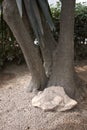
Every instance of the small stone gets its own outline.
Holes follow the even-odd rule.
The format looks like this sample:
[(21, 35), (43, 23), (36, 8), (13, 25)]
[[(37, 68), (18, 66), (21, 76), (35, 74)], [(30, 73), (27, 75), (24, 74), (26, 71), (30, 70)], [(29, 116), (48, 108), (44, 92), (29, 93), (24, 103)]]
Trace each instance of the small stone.
[(28, 130), (31, 128), (28, 126), (27, 129)]

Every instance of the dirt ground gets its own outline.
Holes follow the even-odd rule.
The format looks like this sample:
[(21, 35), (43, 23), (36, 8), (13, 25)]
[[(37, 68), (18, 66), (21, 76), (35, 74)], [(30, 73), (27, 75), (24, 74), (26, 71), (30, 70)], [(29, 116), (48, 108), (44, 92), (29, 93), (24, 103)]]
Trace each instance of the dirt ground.
[[(86, 99), (79, 104), (78, 105), (75, 109), (67, 112), (60, 112), (60, 113), (56, 111), (48, 112), (44, 112), (40, 109), (32, 107), (31, 102), (31, 100), (33, 97), (35, 95), (27, 92), (27, 88), (29, 84), (31, 77), (26, 65), (16, 66), (18, 65), (9, 65), (0, 74), (0, 130), (87, 130), (87, 101)], [(77, 72), (82, 79), (86, 82), (87, 82), (87, 61), (83, 62), (82, 62), (75, 67)]]

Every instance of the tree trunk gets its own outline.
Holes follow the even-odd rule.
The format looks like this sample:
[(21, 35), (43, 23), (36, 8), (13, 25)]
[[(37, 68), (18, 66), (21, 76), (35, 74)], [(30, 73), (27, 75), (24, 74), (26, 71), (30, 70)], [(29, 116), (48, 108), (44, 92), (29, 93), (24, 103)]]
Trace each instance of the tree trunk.
[(63, 0), (62, 3), (61, 13), (60, 24), (60, 32), (59, 43), (54, 54), (53, 60), (54, 60), (53, 68), (52, 70), (52, 74), (49, 81), (48, 86), (59, 86), (63, 87), (65, 91), (70, 97), (75, 98), (76, 88), (77, 87), (75, 83), (75, 79), (73, 78), (75, 78), (74, 73), (75, 75), (74, 68), (74, 43), (73, 39), (74, 27), (74, 12), (75, 4), (75, 0)]
[(47, 81), (47, 76), (46, 78), (45, 72), (40, 56), (39, 56), (36, 48), (34, 47), (32, 37), (31, 39), (30, 33), (32, 32), (28, 32), (25, 25), (24, 24), (21, 17), (20, 16), (17, 8), (16, 1), (14, 0), (4, 0), (3, 5), (4, 8), (3, 9), (4, 19), (7, 23), (11, 29), (13, 33), (16, 38), (16, 39), (20, 46), (24, 55), (25, 59), (31, 73), (32, 77), (32, 78), (29, 88), (30, 86), (29, 90), (31, 91), (36, 90), (41, 88), (42, 90), (45, 86)]
[(55, 39), (54, 39), (51, 31), (47, 23), (47, 22), (44, 17), (42, 13), (41, 14), (41, 18), (43, 27), (44, 35), (43, 37), (44, 47), (40, 45), (40, 48), (41, 50), (44, 63), (44, 66), (47, 77), (50, 77), (51, 73), (51, 71), (53, 63), (53, 52), (55, 49), (56, 43)]
[[(74, 43), (73, 39), (74, 29), (74, 16), (75, 0), (63, 0), (62, 3), (61, 15), (60, 24), (60, 35), (58, 44), (56, 47), (56, 51), (54, 46), (55, 42), (50, 31), (46, 22), (42, 18), (42, 21), (44, 29), (44, 34), (45, 32), (43, 39), (45, 45), (44, 49), (41, 45), (41, 52), (43, 57), (45, 69), (44, 69), (42, 61), (37, 49), (34, 45), (33, 43), (33, 39), (31, 35), (31, 28), (25, 16), (25, 20), (21, 18), (18, 12), (18, 11), (15, 0), (14, 1), (10, 0), (4, 0), (4, 18), (7, 23), (11, 29), (19, 44), (21, 48), (25, 58), (27, 64), (30, 69), (31, 74), (32, 76), (32, 80), (30, 84), (30, 91), (37, 90), (41, 88), (43, 88), (42, 89), (46, 87), (47, 79), (47, 75), (49, 77), (49, 81), (48, 82), (47, 87), (56, 86), (58, 87), (59, 86), (63, 87), (65, 91), (68, 95), (69, 96), (73, 98), (77, 95), (77, 86), (75, 82), (75, 78), (74, 63)], [(53, 50), (55, 50), (53, 56)], [(52, 67), (52, 72), (51, 70)], [(28, 25), (28, 29), (27, 27)], [(45, 72), (46, 70), (46, 74)]]

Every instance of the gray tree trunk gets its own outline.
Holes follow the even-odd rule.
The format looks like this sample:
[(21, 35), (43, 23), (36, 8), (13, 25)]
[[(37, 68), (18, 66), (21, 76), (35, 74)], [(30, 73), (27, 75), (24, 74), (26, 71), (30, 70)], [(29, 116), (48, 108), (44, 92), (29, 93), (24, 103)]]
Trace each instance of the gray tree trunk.
[[(43, 21), (43, 25), (45, 34), (43, 38), (44, 44), (45, 44), (45, 48), (42, 48), (42, 45), (41, 47), (41, 51), (45, 65), (45, 69), (44, 69), (41, 58), (39, 54), (37, 49), (33, 44), (33, 39), (31, 35), (32, 32), (29, 23), (27, 22), (28, 21), (23, 19), (23, 22), (18, 12), (17, 7), (15, 1), (9, 0), (4, 0), (4, 18), (7, 23), (11, 29), (19, 44), (22, 50), (28, 66), (30, 69), (31, 74), (32, 76), (32, 80), (30, 86), (30, 91), (35, 90), (46, 87), (47, 79), (45, 71), (47, 71), (48, 78), (50, 74), (50, 76), (47, 87), (55, 86), (59, 86), (63, 87), (65, 91), (70, 97), (75, 98), (75, 97), (77, 94), (77, 86), (75, 82), (74, 60), (74, 44), (73, 40), (74, 28), (74, 16), (75, 0), (66, 0), (68, 1), (63, 0), (62, 2), (62, 6), (60, 26), (60, 35), (58, 44), (56, 47), (56, 51), (54, 46), (55, 42), (49, 29), (45, 21)], [(52, 55), (53, 51), (54, 49), (54, 55)], [(51, 70), (50, 70), (52, 67), (52, 73)], [(28, 29), (27, 27), (28, 25)]]
[(50, 82), (49, 80), (48, 86), (59, 86), (63, 87), (65, 91), (70, 97), (74, 98), (76, 93), (76, 90), (77, 86), (76, 86), (74, 78), (75, 78), (74, 67), (74, 43), (73, 39), (74, 29), (74, 12), (75, 4), (75, 0), (63, 0), (62, 3), (62, 8), (60, 22), (60, 32), (59, 43), (54, 54), (53, 60), (54, 60), (53, 68), (51, 77), (50, 78)]
[(44, 33), (43, 39), (44, 43), (44, 47), (42, 46), (40, 46), (41, 51), (42, 53), (44, 64), (45, 71), (47, 75), (47, 77), (50, 77), (53, 63), (53, 52), (55, 49), (56, 44), (57, 44), (54, 38), (53, 37), (52, 33), (47, 23), (47, 22), (44, 17), (42, 13), (41, 16), (42, 22)]
[(29, 88), (30, 86), (29, 90), (31, 91), (36, 90), (41, 88), (42, 90), (45, 86), (47, 81), (47, 76), (46, 78), (45, 72), (40, 56), (39, 56), (36, 48), (34, 47), (32, 37), (31, 39), (30, 33), (32, 33), (27, 31), (29, 30), (27, 30), (25, 25), (22, 20), (22, 19), (19, 14), (17, 7), (16, 2), (15, 0), (4, 0), (3, 5), (3, 11), (4, 19), (7, 23), (12, 31), (21, 48), (25, 58), (27, 64), (31, 73), (32, 77), (32, 78)]

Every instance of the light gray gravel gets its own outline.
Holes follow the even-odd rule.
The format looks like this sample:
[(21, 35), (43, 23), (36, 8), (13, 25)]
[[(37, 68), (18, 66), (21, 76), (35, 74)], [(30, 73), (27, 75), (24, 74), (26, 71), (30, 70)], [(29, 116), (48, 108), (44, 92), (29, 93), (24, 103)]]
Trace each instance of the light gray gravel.
[[(13, 65), (11, 65), (5, 69), (3, 73), (0, 74), (0, 115), (0, 130), (87, 130), (87, 113), (86, 108), (87, 110), (87, 104), (85, 105), (84, 109), (80, 108), (75, 108), (77, 109), (70, 111), (72, 112), (57, 112), (53, 111), (45, 112), (40, 109), (36, 108), (35, 108), (31, 105), (31, 101), (34, 95), (26, 92), (27, 87), (31, 78), (31, 77), (27, 69), (26, 65), (19, 66)], [(3, 81), (4, 79), (4, 83)]]

